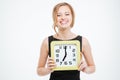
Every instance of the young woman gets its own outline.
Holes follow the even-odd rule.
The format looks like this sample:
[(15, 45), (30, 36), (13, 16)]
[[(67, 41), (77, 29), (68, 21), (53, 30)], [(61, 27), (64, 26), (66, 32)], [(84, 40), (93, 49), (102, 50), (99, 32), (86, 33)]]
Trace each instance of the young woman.
[[(74, 19), (75, 17), (73, 9), (71, 5), (65, 2), (61, 3), (60, 3), (55, 6), (53, 10), (53, 17), (54, 25), (54, 29), (56, 33), (57, 34), (55, 34), (44, 39), (42, 44), (41, 47), (40, 52), (40, 56), (38, 64), (37, 71), (38, 75), (42, 76), (45, 75), (50, 74), (50, 80), (80, 80), (80, 71), (87, 73), (91, 73), (95, 72), (95, 65), (93, 59), (90, 45), (88, 41), (85, 37), (78, 35), (72, 32), (71, 29), (73, 27), (74, 23)], [(50, 54), (50, 43), (51, 41), (60, 40), (64, 41), (69, 40), (77, 40), (75, 39), (80, 39), (78, 40), (82, 43), (81, 46), (81, 50), (80, 50), (82, 54), (84, 57), (85, 61), (83, 60), (81, 60), (78, 66), (78, 70), (56, 71), (52, 70), (56, 67), (55, 61), (50, 57), (51, 52)], [(47, 65), (47, 66), (44, 65), (48, 64)]]

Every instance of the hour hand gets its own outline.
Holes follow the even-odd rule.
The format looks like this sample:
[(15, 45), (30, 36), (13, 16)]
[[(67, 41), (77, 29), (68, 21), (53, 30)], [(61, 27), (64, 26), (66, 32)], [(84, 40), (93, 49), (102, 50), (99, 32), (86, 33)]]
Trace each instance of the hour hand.
[(67, 55), (67, 50), (66, 52), (67, 46), (64, 46), (65, 52), (65, 56), (64, 56), (62, 61), (64, 61)]

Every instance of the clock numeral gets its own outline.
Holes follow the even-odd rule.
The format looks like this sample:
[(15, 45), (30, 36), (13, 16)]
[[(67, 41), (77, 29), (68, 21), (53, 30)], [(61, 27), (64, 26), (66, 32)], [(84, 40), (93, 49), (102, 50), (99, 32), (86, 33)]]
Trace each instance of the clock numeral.
[(75, 57), (74, 59), (73, 57), (73, 61), (76, 61)]
[(72, 52), (75, 52), (75, 49), (72, 49)]
[(75, 53), (73, 53), (73, 57), (75, 57)]
[(58, 53), (61, 51), (58, 49), (57, 48), (55, 52)]
[(64, 47), (63, 45), (63, 49), (67, 49), (67, 48), (66, 44)]
[(72, 61), (69, 61), (69, 65), (72, 65)]
[(71, 46), (69, 46), (69, 49), (71, 49)]
[(62, 49), (62, 46), (59, 46), (59, 49)]
[(56, 59), (56, 62), (59, 62), (59, 59)]
[(59, 57), (59, 54), (56, 54), (56, 57)]
[(64, 65), (68, 65), (67, 60), (66, 62), (65, 60)]
[(60, 62), (60, 65), (62, 65), (62, 62)]

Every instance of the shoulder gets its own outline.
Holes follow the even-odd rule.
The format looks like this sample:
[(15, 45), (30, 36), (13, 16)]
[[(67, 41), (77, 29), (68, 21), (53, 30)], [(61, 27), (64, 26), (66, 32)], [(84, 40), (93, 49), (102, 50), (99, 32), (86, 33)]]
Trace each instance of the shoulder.
[(45, 37), (42, 42), (42, 46), (45, 46), (43, 47), (48, 46), (48, 37)]
[(83, 51), (88, 48), (90, 48), (90, 46), (89, 42), (87, 38), (82, 36), (82, 45)]
[(48, 37), (45, 37), (42, 42), (41, 47), (41, 53), (43, 51), (47, 51), (48, 53)]
[(48, 37), (46, 37), (43, 39), (43, 43), (48, 43)]
[(48, 46), (48, 42), (52, 39), (53, 39), (53, 35), (49, 36), (48, 36), (43, 39), (42, 44)]
[(83, 45), (87, 45), (89, 43), (87, 38), (82, 36), (82, 39), (83, 43), (82, 41)]

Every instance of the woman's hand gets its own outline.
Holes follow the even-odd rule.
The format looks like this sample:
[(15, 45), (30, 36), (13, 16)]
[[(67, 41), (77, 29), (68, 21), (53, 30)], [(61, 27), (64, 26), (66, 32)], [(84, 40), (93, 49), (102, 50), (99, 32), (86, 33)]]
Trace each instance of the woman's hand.
[(82, 60), (81, 61), (78, 67), (78, 70), (84, 72), (88, 74), (93, 73), (95, 70), (95, 66), (88, 66), (86, 62), (87, 61)]
[(47, 65), (47, 69), (51, 72), (53, 72), (53, 70), (56, 66), (56, 65), (54, 61), (50, 56), (48, 59)]
[(81, 71), (85, 72), (85, 70), (87, 67), (87, 65), (85, 61), (83, 60), (81, 60), (79, 66), (78, 65), (78, 70)]
[[(53, 59), (49, 57), (47, 62), (47, 66), (45, 67), (46, 66), (41, 66), (37, 68), (37, 71), (38, 75), (42, 76), (45, 75), (49, 74), (49, 73), (53, 72), (53, 70), (56, 66), (56, 65)], [(41, 62), (42, 62), (42, 61), (41, 60)]]

